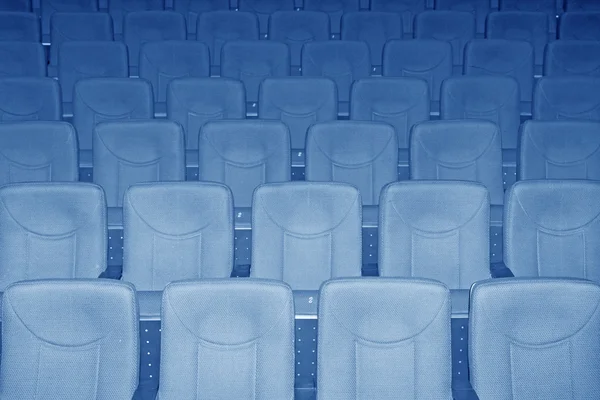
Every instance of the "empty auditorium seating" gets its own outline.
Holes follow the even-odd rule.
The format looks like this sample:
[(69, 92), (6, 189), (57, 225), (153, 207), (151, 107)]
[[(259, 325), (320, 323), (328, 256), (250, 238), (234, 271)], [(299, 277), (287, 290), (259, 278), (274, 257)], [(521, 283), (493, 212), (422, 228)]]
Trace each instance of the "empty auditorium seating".
[(178, 78), (197, 78), (210, 76), (210, 64), (208, 47), (202, 43), (191, 41), (160, 41), (158, 42), (148, 42), (143, 44), (140, 49), (139, 76), (147, 80), (152, 84), (155, 104), (155, 112), (160, 115), (164, 115), (166, 111), (167, 87), (172, 80)]
[(0, 287), (3, 291), (9, 284), (26, 279), (66, 278), (96, 278), (105, 270), (107, 262), (106, 207), (105, 197), (101, 188), (93, 184), (44, 182), (45, 183), (19, 183), (0, 187), (0, 245), (5, 250), (0, 253)]
[[(427, 11), (416, 15), (414, 33), (416, 39), (432, 39), (449, 42), (452, 46), (453, 60), (453, 64), (458, 67), (462, 66), (463, 62), (464, 47), (467, 42), (475, 37), (476, 31), (476, 23), (475, 18), (470, 12), (452, 11)], [(456, 68), (459, 71), (463, 68)]]
[(129, 70), (131, 75), (136, 76), (138, 72), (140, 48), (144, 43), (171, 40), (185, 40), (187, 35), (185, 20), (183, 16), (177, 12), (161, 11), (140, 11), (128, 13), (125, 17), (123, 36), (124, 43), (127, 45), (129, 57)]
[(289, 129), (292, 149), (304, 149), (306, 140), (306, 134), (309, 127), (316, 122), (332, 121), (337, 119), (337, 90), (334, 82), (327, 78), (288, 77), (289, 78), (267, 78), (261, 84), (259, 94), (259, 118), (270, 120), (281, 120)]
[(596, 11), (600, 10), (600, 4), (595, 0), (565, 0), (565, 7), (566, 11), (570, 12), (575, 11)]
[(483, 185), (470, 182), (448, 181), (405, 181), (389, 185), (382, 192), (380, 204), (379, 249), (379, 272), (381, 276), (426, 278), (440, 281), (452, 289), (469, 289), (473, 282), (490, 277), (489, 266), (489, 230), (490, 212), (488, 192)]
[(505, 12), (495, 12), (489, 14), (487, 23), (486, 36), (489, 39), (503, 39), (525, 41), (531, 43), (534, 49), (535, 64), (537, 68), (536, 72), (538, 75), (543, 64), (544, 49), (549, 39), (549, 35), (548, 18), (547, 14), (540, 12), (529, 12), (507, 11)]
[(257, 16), (251, 12), (233, 11), (213, 11), (203, 13), (198, 17), (197, 34), (197, 40), (207, 44), (209, 46), (213, 75), (218, 75), (220, 71), (221, 59), (221, 51), (225, 42), (235, 40), (259, 40), (259, 24)]
[(598, 369), (600, 344), (597, 339), (600, 328), (600, 319), (596, 311), (600, 300), (600, 288), (597, 284), (587, 281), (551, 279), (536, 280), (510, 279), (484, 282), (476, 284), (471, 291), (471, 314), (469, 322), (470, 360), (470, 380), (480, 399), (498, 400), (507, 398), (539, 400), (549, 398), (595, 398), (600, 389), (600, 374)]
[(451, 399), (452, 370), (450, 340), (450, 297), (448, 289), (442, 284), (434, 281), (381, 278), (338, 279), (322, 286), (319, 309), (318, 330), (318, 374), (317, 381), (319, 398), (335, 399), (362, 398), (408, 398)]
[[(128, 76), (128, 63), (127, 48), (123, 43), (117, 42), (93, 42), (73, 41), (63, 43), (59, 52), (58, 77), (61, 86), (63, 106), (64, 108), (63, 112), (68, 115), (72, 113), (72, 105), (75, 85), (80, 79), (87, 78), (96, 78), (100, 77), (109, 78), (123, 78)], [(98, 86), (96, 88), (102, 94), (102, 88)], [(115, 100), (111, 98), (106, 101), (112, 101)]]
[(403, 27), (406, 34), (412, 34), (413, 30), (413, 20), (415, 15), (425, 10), (425, 1), (419, 0), (371, 0), (371, 10), (373, 11), (394, 12), (400, 14), (403, 19)]
[(314, 124), (309, 128), (306, 143), (306, 181), (341, 182), (350, 184), (360, 189), (363, 205), (378, 205), (379, 197), (382, 188), (389, 183), (397, 180), (398, 152), (397, 135), (392, 126), (384, 123), (357, 121), (336, 121)]
[(124, 26), (128, 14), (132, 12), (138, 12), (162, 10), (164, 7), (164, 0), (104, 0), (108, 2), (108, 10), (113, 20), (114, 24), (115, 38), (120, 41), (123, 37), (125, 28)]
[(539, 80), (534, 91), (533, 114), (534, 119), (543, 120), (570, 119), (589, 120), (600, 120), (600, 78), (596, 77), (576, 76), (564, 76), (562, 77), (544, 77)]
[(600, 41), (600, 12), (568, 12), (561, 15), (558, 35), (559, 39), (574, 40), (591, 40)]
[(4, 0), (0, 5), (0, 11), (4, 11), (25, 12), (31, 12), (31, 0)]
[(531, 105), (533, 93), (534, 75), (534, 53), (532, 45), (528, 42), (524, 41), (507, 40), (499, 39), (486, 39), (484, 40), (474, 40), (468, 43), (465, 48), (464, 74), (473, 76), (480, 75), (493, 75), (510, 76), (517, 80), (520, 90), (521, 112), (525, 114), (531, 114)]
[(230, 276), (233, 266), (233, 203), (230, 190), (223, 185), (212, 183), (188, 182), (162, 182), (133, 185), (126, 191), (123, 205), (124, 237), (123, 280), (133, 283), (138, 291), (161, 291), (170, 282), (177, 280), (207, 278), (226, 278)]
[(94, 182), (100, 185), (105, 190), (108, 207), (121, 207), (123, 203), (123, 195), (128, 187), (136, 183), (164, 181), (181, 181), (185, 179), (185, 166), (184, 141), (182, 128), (174, 122), (163, 120), (147, 121), (105, 122), (96, 126), (93, 133)]
[(200, 1), (194, 0), (173, 0), (173, 9), (178, 12), (182, 13), (186, 19), (186, 23), (188, 32), (188, 37), (191, 39), (195, 39), (196, 32), (198, 21), (198, 16), (203, 13), (220, 10), (228, 10), (230, 6), (229, 0), (204, 0)]
[(138, 383), (139, 355), (139, 333), (135, 292), (132, 286), (124, 283), (104, 280), (51, 280), (23, 282), (11, 286), (5, 291), (2, 312), (2, 357), (0, 371), (0, 393), (7, 398), (58, 398), (72, 400), (86, 398), (132, 398)]
[(520, 154), (518, 176), (519, 180), (540, 179), (587, 179), (600, 180), (600, 157), (598, 153), (600, 146), (600, 122), (590, 121), (526, 121), (521, 128)]
[(79, 149), (88, 151), (92, 149), (92, 132), (99, 122), (132, 119), (147, 119), (153, 117), (152, 87), (147, 81), (141, 79), (119, 78), (91, 78), (81, 80), (75, 85), (73, 107), (74, 112), (73, 121), (78, 133), (79, 143)]
[(162, 302), (162, 325), (159, 397), (165, 400), (198, 397), (210, 399), (240, 399), (258, 396), (271, 399), (290, 399), (294, 397), (294, 304), (289, 286), (277, 282), (258, 280), (211, 280), (172, 283), (166, 287)]
[(40, 43), (12, 41), (0, 42), (0, 77), (41, 77), (46, 76), (46, 68), (45, 55), (43, 47)]
[(381, 74), (381, 70), (384, 44), (389, 40), (396, 39), (402, 39), (403, 35), (402, 20), (401, 15), (395, 13), (375, 12), (355, 12), (344, 14), (341, 25), (341, 40), (362, 41), (368, 44), (371, 60), (372, 69), (374, 73)]
[(507, 200), (505, 218), (505, 246), (504, 262), (516, 277), (569, 277), (589, 279), (598, 282), (600, 278), (598, 247), (593, 245), (600, 237), (600, 224), (597, 217), (600, 211), (598, 200), (600, 193), (600, 182), (576, 180), (546, 180), (542, 181), (518, 181), (507, 193)]
[(243, 82), (245, 87), (246, 97), (250, 109), (257, 109), (259, 86), (263, 79), (270, 77), (281, 77), (290, 75), (290, 55), (289, 50), (285, 44), (272, 41), (231, 41), (224, 44), (222, 49), (221, 70), (221, 77), (236, 79)]
[(476, 20), (476, 29), (478, 34), (483, 34), (485, 30), (486, 17), (490, 11), (490, 1), (470, 0), (435, 0), (435, 6), (436, 10), (447, 10), (469, 12), (475, 16)]
[(514, 78), (506, 76), (463, 76), (449, 78), (443, 82), (441, 94), (441, 119), (469, 119), (488, 120), (494, 123), (500, 128), (503, 148), (515, 149), (517, 145), (520, 120), (520, 99), (518, 82)]
[(290, 180), (290, 139), (289, 132), (285, 125), (278, 121), (267, 121), (248, 120), (244, 121), (215, 121), (207, 122), (201, 129), (199, 140), (199, 180), (225, 183), (232, 190), (235, 207), (252, 207), (252, 194), (256, 187), (264, 183), (279, 182), (285, 182)]
[(410, 149), (410, 165), (411, 179), (425, 180), (454, 180), (477, 181), (484, 184), (490, 193), (490, 204), (500, 206), (503, 202), (503, 197), (501, 149), (501, 134), (499, 129), (493, 122), (474, 120), (449, 120), (447, 121), (432, 121), (424, 122), (415, 126), (412, 131)]
[(545, 55), (544, 70), (544, 75), (549, 76), (558, 76), (581, 75), (600, 77), (600, 42), (594, 41), (560, 40), (548, 44)]
[(251, 12), (258, 16), (260, 27), (260, 32), (262, 37), (268, 37), (268, 31), (269, 19), (272, 14), (279, 11), (291, 11), (295, 9), (295, 0), (238, 0), (238, 9), (241, 11)]
[(62, 112), (60, 90), (59, 84), (53, 78), (40, 78), (18, 77), (16, 78), (0, 78), (0, 122), (12, 122), (33, 120), (46, 121), (55, 121), (62, 119)]
[[(40, 42), (40, 29), (39, 22), (35, 15), (35, 14), (23, 12), (14, 12), (0, 11), (0, 41), (15, 41), (36, 42)], [(0, 4), (0, 9), (3, 7)]]
[(361, 201), (358, 189), (345, 184), (313, 182), (295, 182), (263, 185), (256, 190), (253, 197), (252, 254), (251, 277), (283, 280), (295, 290), (306, 291), (316, 291), (324, 280), (339, 277), (361, 276)]
[(94, 12), (98, 11), (98, 0), (40, 0), (41, 16), (42, 38), (47, 43), (50, 33), (50, 22), (54, 13), (59, 12)]
[(339, 35), (342, 15), (349, 12), (359, 11), (359, 0), (304, 0), (304, 9), (311, 11), (319, 11), (326, 12), (330, 17), (332, 33), (335, 35)]
[(305, 44), (302, 51), (302, 72), (303, 76), (317, 77), (318, 76), (327, 77), (334, 80), (337, 86), (340, 113), (347, 115), (348, 113), (350, 91), (353, 81), (370, 76), (370, 60), (369, 49), (366, 43), (357, 41), (330, 41), (328, 42), (317, 42)]
[(441, 84), (443, 80), (452, 75), (452, 52), (451, 45), (446, 42), (434, 40), (423, 40), (394, 40), (387, 43), (384, 48), (383, 69), (383, 75), (387, 77), (413, 77), (423, 79), (428, 82), (432, 111), (439, 111), (439, 105)]
[(113, 41), (113, 27), (112, 20), (108, 14), (104, 13), (57, 13), (52, 15), (50, 26), (50, 35), (51, 47), (50, 64), (55, 68), (58, 62), (58, 54), (61, 44), (68, 41)]
[(0, 124), (0, 185), (18, 182), (38, 182), (51, 181), (66, 182), (78, 180), (78, 168), (77, 137), (74, 128), (66, 122), (29, 121), (25, 122)]
[(304, 11), (299, 12), (295, 11), (279, 11), (272, 14), (269, 21), (269, 39), (287, 44), (290, 50), (291, 62), (293, 73), (300, 73), (301, 57), (302, 46), (306, 43), (317, 41), (325, 41), (329, 39), (330, 35), (330, 24), (328, 15), (322, 12)]
[(380, 121), (392, 125), (396, 130), (399, 149), (407, 149), (409, 145), (409, 136), (412, 125), (429, 119), (430, 106), (428, 85), (424, 80), (415, 78), (387, 78), (368, 78), (355, 81), (352, 88), (350, 115), (351, 120)]
[(210, 120), (225, 119), (245, 119), (245, 94), (243, 84), (238, 81), (223, 78), (219, 79), (205, 78), (184, 78), (172, 80), (167, 89), (167, 118), (181, 124), (184, 130), (186, 149), (198, 149), (198, 137), (201, 127)]

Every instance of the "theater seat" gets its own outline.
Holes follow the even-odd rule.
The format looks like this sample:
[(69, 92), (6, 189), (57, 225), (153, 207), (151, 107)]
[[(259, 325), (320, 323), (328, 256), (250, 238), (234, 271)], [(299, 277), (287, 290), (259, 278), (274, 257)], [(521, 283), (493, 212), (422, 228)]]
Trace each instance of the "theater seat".
[(521, 136), (518, 175), (518, 180), (547, 179), (583, 179), (600, 180), (600, 122), (592, 121), (526, 121), (521, 128)]
[(218, 79), (206, 78), (182, 78), (171, 81), (167, 90), (167, 118), (178, 123), (183, 127), (186, 138), (186, 149), (198, 150), (198, 137), (201, 128), (207, 121), (225, 119), (244, 119), (246, 114), (245, 101), (245, 92), (242, 82), (222, 78)]
[(495, 205), (502, 205), (504, 194), (503, 189), (501, 151), (500, 144), (500, 132), (497, 126), (489, 121), (469, 120), (435, 121), (424, 122), (414, 127), (412, 132), (410, 154), (411, 164), (410, 168), (411, 179), (422, 180), (453, 180), (476, 181), (484, 184), (490, 193), (490, 204)]
[(537, 120), (600, 120), (600, 77), (574, 76), (563, 76), (559, 77), (544, 77), (539, 80), (534, 91), (533, 114), (533, 118)]
[(0, 42), (0, 77), (45, 77), (47, 72), (44, 49), (41, 43), (12, 41)]
[(593, 12), (568, 12), (563, 14), (560, 19), (559, 30), (558, 35), (560, 40), (583, 40), (600, 41), (600, 12)]
[(162, 302), (162, 328), (159, 396), (161, 400), (177, 400), (191, 398), (220, 399), (246, 399), (250, 398), (275, 399), (292, 399), (294, 395), (294, 309), (291, 290), (287, 285), (273, 281), (228, 279), (224, 280), (194, 281), (172, 283), (165, 289)]
[(313, 123), (337, 120), (337, 91), (335, 82), (327, 78), (284, 77), (282, 78), (268, 78), (262, 81), (259, 90), (259, 107), (258, 118), (268, 120), (280, 120), (287, 126), (290, 132), (292, 149), (300, 151), (305, 148), (307, 130)]
[(547, 45), (544, 64), (544, 76), (569, 76), (576, 75), (600, 77), (600, 41), (563, 40), (558, 40)]
[[(40, 24), (34, 13), (22, 12), (0, 11), (0, 41), (13, 41), (36, 42), (40, 42)], [(2, 9), (2, 5), (0, 5), (0, 10)]]
[(51, 78), (21, 77), (14, 78), (0, 78), (0, 122), (44, 121), (57, 121), (62, 119), (62, 109), (60, 87), (57, 81)]
[(0, 246), (5, 250), (0, 253), (0, 291), (15, 282), (28, 279), (65, 278), (97, 278), (107, 267), (107, 232), (106, 203), (103, 190), (99, 186), (85, 183), (75, 183), (40, 182), (36, 183), (18, 183), (0, 187)]
[(122, 207), (124, 192), (133, 184), (145, 182), (174, 181), (183, 181), (185, 177), (185, 161), (183, 131), (179, 125), (171, 121), (161, 120), (152, 121), (128, 121), (104, 122), (96, 126), (93, 133), (94, 182), (102, 186), (106, 194), (108, 207)]
[(306, 181), (341, 182), (353, 185), (360, 190), (363, 206), (373, 206), (379, 204), (379, 196), (382, 188), (389, 183), (397, 180), (398, 152), (397, 136), (392, 126), (384, 123), (360, 121), (335, 121), (315, 124), (310, 127), (308, 131), (306, 145)]
[(201, 129), (199, 140), (199, 180), (224, 183), (232, 190), (234, 203), (236, 208), (241, 207), (247, 208), (252, 206), (252, 196), (255, 189), (261, 184), (276, 182), (285, 182), (291, 180), (290, 142), (289, 131), (283, 123), (275, 121), (244, 120), (246, 121), (215, 121), (207, 122)]
[(29, 121), (25, 122), (0, 124), (0, 185), (18, 182), (72, 182), (78, 180), (78, 157), (77, 138), (75, 130), (69, 123), (56, 121)]
[(316, 315), (318, 291), (321, 284), (328, 279), (340, 277), (357, 277), (361, 275), (362, 250), (361, 213), (361, 201), (358, 189), (346, 184), (315, 182), (293, 182), (262, 185), (254, 192), (252, 216), (252, 267), (250, 273), (250, 277), (282, 280), (290, 285), (295, 292), (296, 314)]
[(113, 121), (133, 119), (149, 119), (153, 117), (152, 89), (150, 83), (142, 79), (120, 78), (92, 78), (79, 80), (75, 85), (73, 106), (74, 112), (73, 121), (78, 133), (80, 151), (91, 151), (93, 146), (93, 131), (97, 124), (106, 121)]
[(505, 233), (505, 241), (504, 262), (516, 277), (569, 277), (587, 279), (600, 282), (600, 265), (599, 248), (595, 244), (600, 238), (600, 223), (597, 217), (600, 212), (600, 182), (575, 180), (546, 180), (542, 181), (518, 181), (507, 193), (507, 199), (504, 225)]
[(471, 313), (469, 323), (469, 338), (470, 380), (480, 399), (499, 400), (510, 398), (516, 400), (533, 400), (575, 398), (594, 399), (600, 391), (600, 344), (598, 337), (600, 330), (600, 317), (597, 311), (600, 301), (600, 286), (588, 281), (551, 279), (513, 279), (495, 280), (475, 284), (471, 291)]
[(486, 120), (494, 123), (500, 128), (502, 148), (515, 149), (517, 145), (520, 122), (520, 101), (519, 84), (514, 78), (507, 76), (462, 76), (448, 78), (442, 83), (441, 94), (441, 119), (467, 119)]
[(318, 372), (317, 383), (319, 399), (342, 400), (353, 398), (385, 399), (404, 398), (451, 399), (452, 368), (451, 363), (450, 301), (449, 290), (442, 284), (431, 280), (382, 278), (334, 279), (321, 287), (318, 323)]
[[(129, 284), (105, 280), (43, 280), (17, 283), (6, 289), (2, 306), (2, 357), (0, 369), (0, 392), (4, 398), (31, 399), (35, 398), (72, 400), (97, 398), (130, 399), (137, 387), (139, 366), (139, 334), (136, 298), (134, 288)], [(89, 260), (87, 253), (83, 258)]]
[(489, 222), (490, 218), (489, 195), (485, 187), (481, 184), (461, 181), (405, 181), (389, 185), (382, 192), (380, 204), (379, 243), (379, 271), (381, 276), (394, 277), (412, 277), (434, 279), (443, 283), (451, 289), (469, 289), (474, 281), (490, 278), (489, 263)]

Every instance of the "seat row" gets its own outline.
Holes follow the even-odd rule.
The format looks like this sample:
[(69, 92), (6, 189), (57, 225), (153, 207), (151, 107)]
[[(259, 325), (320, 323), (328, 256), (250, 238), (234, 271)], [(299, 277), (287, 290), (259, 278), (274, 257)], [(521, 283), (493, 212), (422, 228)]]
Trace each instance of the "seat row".
[[(138, 384), (140, 343), (136, 292), (130, 284), (98, 280), (45, 280), (14, 283), (4, 293), (2, 307), (2, 358), (0, 368), (0, 393), (10, 399), (57, 398), (68, 400), (100, 397), (139, 400)], [(450, 293), (442, 283), (420, 279), (364, 278), (328, 280), (321, 288), (318, 321), (318, 348), (317, 399), (343, 400), (350, 398), (405, 398), (452, 399), (450, 305)], [(294, 399), (294, 369), (298, 358), (294, 346), (294, 303), (289, 285), (267, 280), (213, 280), (176, 282), (167, 286), (162, 297), (159, 396), (163, 400), (194, 398), (221, 399)], [(573, 392), (586, 399), (594, 398), (600, 389), (599, 356), (600, 317), (597, 311), (600, 301), (600, 285), (588, 281), (551, 279), (515, 279), (477, 282), (471, 290), (469, 329), (470, 380), (477, 396), (485, 400), (568, 398)], [(464, 393), (454, 390), (455, 399), (465, 398)]]
[[(292, 149), (303, 149), (307, 130), (313, 123), (337, 120), (343, 105), (339, 100), (343, 89), (328, 77), (289, 77), (261, 78), (240, 76), (243, 72), (233, 72), (229, 75), (246, 81), (228, 78), (185, 78), (168, 80), (156, 69), (147, 74), (149, 80), (126, 78), (95, 78), (81, 79), (81, 71), (74, 67), (61, 73), (60, 84), (49, 78), (0, 78), (0, 122), (11, 122), (32, 120), (53, 121), (71, 117), (78, 134), (80, 150), (91, 150), (92, 132), (98, 122), (117, 119), (149, 119), (162, 116), (181, 124), (185, 132), (187, 149), (197, 150), (198, 131), (206, 122), (221, 119), (241, 119), (254, 115), (263, 120), (281, 120), (289, 128)], [(429, 120), (431, 112), (427, 82), (421, 79), (404, 77), (361, 78), (344, 86), (346, 105), (351, 120), (384, 122), (394, 127), (397, 135), (398, 149), (408, 148), (410, 130), (417, 123)], [(462, 76), (448, 78), (439, 83), (440, 115), (442, 119), (478, 119), (489, 120), (497, 124), (501, 131), (501, 144), (503, 149), (516, 149), (518, 142), (518, 132), (521, 124), (518, 82), (507, 76)], [(534, 92), (533, 115), (534, 120), (600, 120), (600, 77), (568, 76), (553, 76), (539, 79)], [(254, 102), (249, 105), (244, 101), (251, 98)]]
[[(127, 14), (123, 34), (114, 36), (111, 15), (104, 13), (55, 13), (51, 20), (51, 37), (45, 41), (52, 42), (50, 60), (56, 66), (60, 44), (71, 41), (111, 41), (115, 38), (124, 41), (128, 45), (131, 65), (136, 68), (140, 44), (151, 41), (196, 39), (208, 45), (213, 65), (219, 67), (221, 46), (227, 41), (236, 40), (255, 41), (262, 37), (258, 17), (251, 12), (217, 11), (201, 13), (192, 35), (187, 32), (185, 19), (180, 13), (165, 11), (140, 11)], [(376, 72), (380, 72), (383, 48), (386, 41), (408, 38), (448, 41), (452, 46), (452, 63), (458, 68), (463, 65), (463, 50), (466, 42), (484, 36), (476, 34), (476, 21), (471, 13), (463, 11), (427, 11), (417, 15), (414, 22), (414, 35), (406, 36), (403, 32), (401, 14), (388, 12), (359, 12), (344, 14), (341, 21), (341, 34), (336, 37), (346, 41), (364, 41), (369, 47), (371, 64)], [(286, 43), (290, 48), (292, 65), (300, 66), (301, 46), (309, 42), (326, 41), (333, 37), (327, 13), (314, 11), (281, 11), (270, 15), (268, 33), (262, 35), (272, 41)], [(529, 42), (534, 50), (536, 67), (543, 65), (544, 47), (557, 38), (556, 33), (549, 33), (549, 21), (547, 15), (541, 12), (501, 12), (488, 15), (485, 37), (489, 39), (519, 40)], [(37, 19), (32, 13), (0, 13), (0, 40), (12, 40), (38, 42), (40, 37)], [(597, 27), (600, 13), (567, 13), (562, 16), (558, 38), (562, 40), (600, 40), (600, 31)]]
[[(504, 220), (505, 266), (489, 264), (490, 199), (488, 191), (480, 184), (462, 181), (409, 181), (392, 183), (382, 191), (379, 209), (379, 275), (386, 277), (419, 277), (439, 280), (452, 289), (468, 289), (473, 282), (495, 276), (584, 278), (600, 282), (600, 268), (597, 243), (600, 237), (599, 210), (600, 183), (593, 181), (521, 181), (509, 189)], [(127, 189), (123, 202), (124, 236), (122, 279), (134, 284), (139, 291), (160, 291), (171, 281), (186, 279), (229, 277), (233, 272), (234, 236), (233, 196), (225, 185), (207, 182), (164, 182), (138, 184)], [(254, 192), (252, 208), (252, 246), (251, 277), (283, 280), (297, 291), (316, 291), (323, 281), (333, 277), (360, 277), (362, 264), (361, 195), (355, 187), (341, 183), (293, 182), (262, 185)], [(106, 196), (99, 186), (86, 183), (30, 183), (6, 185), (0, 188), (0, 243), (4, 249), (0, 256), (0, 289), (20, 280), (39, 278), (94, 278), (100, 276), (119, 278), (121, 270), (107, 268), (107, 219)], [(316, 302), (306, 299), (296, 305), (309, 315)], [(145, 298), (143, 313), (156, 313), (156, 304)], [(466, 305), (458, 297), (456, 313)]]
[[(198, 177), (187, 176), (187, 180), (222, 182), (232, 189), (237, 207), (250, 207), (253, 190), (262, 183), (291, 181), (290, 135), (285, 125), (278, 121), (231, 120), (209, 122), (203, 126), (197, 140)], [(93, 180), (105, 189), (110, 207), (121, 207), (125, 190), (132, 184), (147, 181), (186, 181), (186, 155), (184, 151), (184, 137), (181, 127), (171, 121), (149, 121), (106, 122), (97, 126), (93, 135)], [(310, 181), (333, 181), (349, 183), (360, 189), (364, 205), (378, 205), (380, 191), (389, 183), (398, 180), (398, 148), (396, 135), (392, 127), (383, 123), (337, 121), (316, 124), (309, 127), (305, 148), (305, 180)], [(504, 197), (500, 132), (493, 123), (482, 121), (452, 121), (423, 122), (413, 127), (409, 151), (410, 179), (453, 179), (479, 181), (489, 189), (493, 205), (502, 205)], [(572, 121), (528, 121), (522, 126), (518, 165), (518, 180), (553, 179), (600, 180), (600, 122)], [(73, 127), (65, 122), (24, 122), (0, 125), (0, 184), (43, 181), (66, 182), (79, 180), (77, 138)]]
[(0, 10), (27, 12), (32, 11), (41, 16), (44, 35), (49, 33), (51, 17), (57, 12), (85, 12), (108, 11), (115, 21), (115, 32), (119, 35), (122, 31), (123, 19), (130, 12), (153, 10), (173, 10), (183, 15), (191, 25), (195, 24), (198, 15), (215, 10), (237, 10), (255, 13), (261, 21), (261, 32), (266, 32), (268, 17), (275, 12), (296, 10), (319, 11), (327, 13), (334, 32), (339, 34), (341, 16), (346, 13), (361, 11), (379, 12), (383, 11), (396, 13), (402, 16), (405, 26), (410, 26), (414, 15), (429, 9), (442, 10), (458, 10), (471, 13), (477, 20), (478, 31), (483, 32), (486, 15), (495, 10), (510, 11), (542, 12), (547, 15), (548, 22), (554, 29), (556, 17), (564, 12), (598, 11), (600, 9), (594, 0), (536, 0), (523, 3), (516, 0), (469, 0), (465, 1), (449, 0), (389, 0), (346, 0), (338, 2), (311, 0), (270, 0), (266, 1), (246, 0), (215, 0), (209, 1), (165, 0), (142, 1), (136, 0), (87, 0), (74, 4), (66, 1), (54, 0), (33, 0), (33, 5), (30, 0), (9, 0)]

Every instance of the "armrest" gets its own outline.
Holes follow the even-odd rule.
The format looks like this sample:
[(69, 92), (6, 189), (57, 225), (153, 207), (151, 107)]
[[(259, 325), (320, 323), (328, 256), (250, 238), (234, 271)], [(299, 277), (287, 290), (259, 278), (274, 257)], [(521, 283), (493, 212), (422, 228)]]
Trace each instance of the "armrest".
[(109, 230), (114, 229), (123, 229), (123, 211), (121, 207), (108, 207), (107, 212), (107, 222)]
[(153, 321), (160, 320), (161, 314), (162, 295), (163, 291), (138, 291), (137, 293), (139, 308), (140, 320), (145, 321)]
[(151, 385), (142, 383), (138, 387), (133, 395), (132, 400), (151, 400), (156, 399), (158, 391), (158, 387)]
[(450, 290), (451, 299), (452, 317), (455, 318), (468, 318), (469, 312), (469, 307), (470, 291), (467, 289), (462, 289), (458, 290)]
[(109, 265), (106, 270), (101, 273), (98, 278), (120, 280), (122, 276), (122, 266), (120, 265)]
[(251, 264), (242, 264), (238, 265), (234, 265), (231, 275), (232, 278), (247, 277), (251, 276), (250, 275)]
[(374, 228), (378, 227), (379, 210), (378, 206), (369, 206), (362, 206), (362, 228)]
[(505, 262), (499, 262), (497, 263), (492, 263), (490, 266), (490, 270), (492, 278), (501, 278), (514, 277), (514, 275), (510, 269), (503, 263)]
[(453, 400), (479, 400), (478, 396), (468, 380), (462, 380), (453, 382), (452, 393), (453, 391)]
[(378, 264), (376, 263), (368, 263), (362, 265), (362, 276), (379, 276), (378, 269)]
[(296, 316), (305, 316), (316, 317), (318, 312), (318, 301), (319, 291), (294, 291), (293, 294), (294, 295), (295, 311)]
[(252, 213), (251, 208), (247, 207), (237, 207), (234, 209), (235, 217), (234, 221), (236, 230), (247, 230), (251, 229), (251, 217)]

